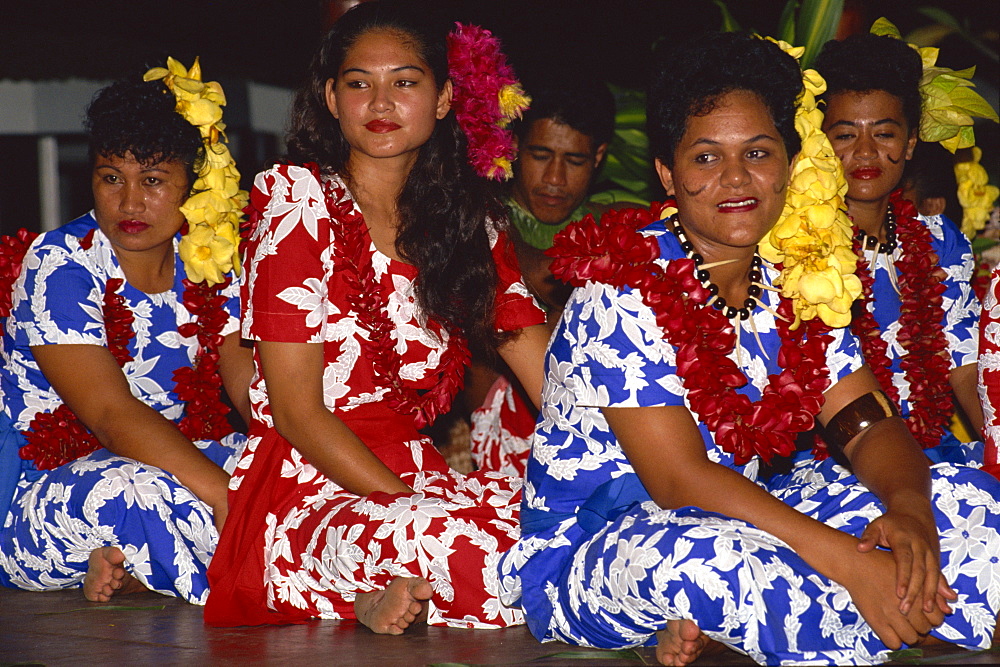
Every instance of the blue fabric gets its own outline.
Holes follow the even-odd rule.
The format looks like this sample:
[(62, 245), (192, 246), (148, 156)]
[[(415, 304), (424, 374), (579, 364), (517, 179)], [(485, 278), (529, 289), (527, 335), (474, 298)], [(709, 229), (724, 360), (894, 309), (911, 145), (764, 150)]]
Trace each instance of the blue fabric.
[[(636, 491), (643, 487), (600, 409), (685, 405), (685, 392), (675, 368), (675, 349), (665, 342), (651, 310), (629, 291), (590, 283), (574, 291), (548, 347), (543, 401), (525, 478), (521, 539), (498, 563), (502, 601), (522, 604), (530, 630), (539, 640), (559, 640), (579, 645), (615, 648), (652, 643), (668, 619), (693, 618), (705, 633), (765, 663), (853, 664), (885, 661), (888, 651), (863, 620), (842, 586), (823, 577), (777, 538), (743, 521), (694, 508), (662, 510)], [(946, 576), (962, 597), (938, 635), (966, 646), (989, 646), (1000, 599), (1000, 566), (995, 555), (1000, 546), (1000, 485), (980, 471), (941, 464), (934, 472), (934, 499)], [(884, 511), (878, 499), (835, 461), (801, 461), (790, 474), (760, 478), (758, 458), (738, 467), (731, 454), (718, 447), (704, 424), (698, 423), (708, 458), (745, 476), (779, 500), (829, 526), (856, 535)], [(737, 391), (756, 401), (776, 367), (780, 341), (772, 314), (759, 307), (742, 326), (738, 351), (730, 355), (750, 381)], [(862, 361), (856, 340), (847, 330), (836, 330), (827, 351), (827, 364), (834, 383), (860, 367)], [(683, 256), (675, 238), (656, 223), (644, 232), (658, 239), (662, 258), (668, 261)], [(761, 298), (773, 312), (778, 307), (778, 295), (767, 289)], [(777, 273), (765, 266), (764, 281), (770, 283)]]
[[(37, 365), (31, 347), (56, 344), (107, 345), (102, 307), (107, 281), (124, 276), (111, 243), (90, 213), (36, 239), (25, 256), (20, 279), (14, 287), (11, 315), (5, 320), (0, 343), (0, 408), (0, 525), (0, 578), (5, 584), (33, 590), (47, 590), (79, 585), (86, 572), (86, 556), (98, 546), (121, 546), (135, 575), (150, 588), (202, 603), (207, 593), (206, 566), (217, 539), (209, 508), (165, 472), (101, 450), (51, 471), (38, 471), (31, 460), (21, 460), (17, 452), (24, 443), (21, 434), (37, 413), (55, 410), (63, 403)], [(173, 288), (162, 293), (146, 294), (125, 282), (119, 290), (134, 318), (128, 349), (133, 359), (122, 368), (134, 396), (176, 424), (184, 417), (184, 405), (174, 392), (174, 370), (190, 366), (199, 347), (195, 336), (182, 337), (177, 328), (196, 319), (183, 305), (185, 269), (175, 249)], [(238, 433), (219, 442), (201, 441), (195, 443), (211, 460), (232, 470), (246, 440)], [(226, 319), (222, 335), (238, 331), (239, 308), (238, 283), (224, 289)]]

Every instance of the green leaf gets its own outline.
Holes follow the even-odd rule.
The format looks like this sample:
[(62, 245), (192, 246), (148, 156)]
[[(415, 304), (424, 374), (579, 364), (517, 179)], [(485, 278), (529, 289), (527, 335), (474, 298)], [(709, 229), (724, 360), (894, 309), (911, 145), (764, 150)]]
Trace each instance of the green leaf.
[(945, 10), (938, 7), (926, 6), (918, 7), (916, 11), (925, 16), (938, 23), (956, 30), (962, 30), (961, 26), (957, 19), (951, 14)]
[(974, 90), (970, 88), (961, 87), (951, 91), (951, 98), (953, 105), (959, 108), (967, 114), (995, 121), (1000, 121), (996, 112), (985, 99)]
[(647, 207), (650, 202), (650, 200), (630, 191), (623, 189), (609, 189), (597, 193), (591, 196), (588, 201), (600, 204), (608, 205), (621, 202), (627, 202), (639, 204)]
[(835, 36), (843, 10), (844, 0), (803, 0), (796, 25), (796, 37), (797, 45), (805, 47), (801, 61), (802, 67), (809, 67), (824, 44)]
[(722, 15), (722, 24), (720, 28), (720, 32), (737, 32), (741, 29), (738, 23), (733, 16), (725, 2), (722, 0), (713, 0), (713, 3), (719, 8)]
[(914, 30), (907, 34), (904, 38), (906, 42), (922, 47), (934, 46), (940, 43), (945, 37), (956, 32), (954, 28), (940, 24), (931, 24)]
[(924, 665), (957, 661), (958, 659), (965, 660), (977, 656), (992, 654), (1000, 654), (1000, 647), (992, 647), (992, 648), (976, 651), (964, 651), (943, 655), (939, 655), (931, 657), (923, 657), (923, 650), (914, 648), (891, 652), (887, 655), (890, 661), (902, 662), (905, 664)]
[(791, 44), (796, 44), (796, 37), (795, 26), (796, 12), (799, 7), (799, 0), (787, 0), (779, 19), (777, 34), (777, 38)]
[(881, 17), (873, 23), (870, 29), (870, 33), (879, 36), (888, 36), (900, 39), (901, 37), (899, 30), (890, 20), (885, 17)]

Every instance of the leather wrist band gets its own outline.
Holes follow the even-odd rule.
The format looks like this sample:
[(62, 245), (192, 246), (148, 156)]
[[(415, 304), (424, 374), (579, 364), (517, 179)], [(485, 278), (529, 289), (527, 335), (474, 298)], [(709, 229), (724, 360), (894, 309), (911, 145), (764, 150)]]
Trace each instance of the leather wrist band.
[(883, 391), (877, 390), (862, 395), (844, 407), (830, 420), (822, 431), (823, 438), (831, 455), (842, 456), (845, 447), (853, 438), (872, 425), (887, 418), (899, 416), (899, 412), (894, 404)]

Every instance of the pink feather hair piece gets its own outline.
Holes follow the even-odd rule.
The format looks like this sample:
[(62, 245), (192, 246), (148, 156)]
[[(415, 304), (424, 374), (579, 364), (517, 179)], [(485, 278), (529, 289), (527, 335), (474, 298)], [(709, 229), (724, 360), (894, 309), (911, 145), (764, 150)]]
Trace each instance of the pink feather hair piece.
[(448, 37), (448, 51), (449, 73), (454, 89), (452, 105), (458, 123), (468, 139), (468, 159), (474, 170), (485, 179), (508, 180), (512, 175), (512, 162), (515, 156), (512, 134), (507, 125), (514, 119), (520, 117), (530, 102), (503, 53), (498, 39), (489, 31), (478, 26), (456, 23), (456, 28)]

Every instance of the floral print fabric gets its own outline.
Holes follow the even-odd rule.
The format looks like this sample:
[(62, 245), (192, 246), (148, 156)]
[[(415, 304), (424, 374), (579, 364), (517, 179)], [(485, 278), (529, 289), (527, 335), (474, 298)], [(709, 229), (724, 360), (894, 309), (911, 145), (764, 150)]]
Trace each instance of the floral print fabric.
[[(805, 662), (812, 664), (874, 663), (884, 661), (887, 651), (857, 612), (843, 587), (819, 575), (777, 538), (742, 521), (692, 508), (662, 510), (649, 498), (603, 417), (600, 407), (686, 406), (686, 393), (676, 372), (673, 347), (665, 342), (652, 312), (634, 293), (592, 283), (574, 291), (548, 349), (542, 411), (535, 434), (525, 480), (521, 539), (500, 561), (502, 601), (523, 607), (528, 625), (537, 638), (608, 648), (652, 643), (667, 619), (691, 618), (710, 636), (766, 664)], [(955, 612), (937, 632), (942, 638), (968, 646), (989, 646), (1000, 602), (1000, 567), (994, 556), (1000, 544), (999, 484), (978, 471), (941, 464), (934, 471), (936, 517), (941, 530), (944, 572), (961, 597)], [(758, 458), (741, 467), (715, 443), (705, 425), (698, 423), (709, 459), (734, 469), (791, 506), (831, 526), (857, 535), (883, 510), (877, 499), (834, 461), (801, 460), (789, 475), (764, 475)], [(750, 380), (740, 391), (756, 401), (775, 365), (780, 343), (771, 313), (759, 307), (742, 326), (739, 342), (731, 356)], [(826, 357), (834, 383), (861, 366), (860, 351), (852, 334), (836, 329)], [(658, 238), (664, 261), (683, 257), (680, 247), (660, 222), (643, 231)], [(776, 293), (766, 289), (762, 298), (771, 311), (778, 308)], [(766, 267), (764, 282), (772, 281), (777, 272)]]
[[(51, 411), (63, 403), (39, 369), (29, 347), (52, 344), (107, 345), (101, 304), (108, 279), (125, 278), (111, 247), (91, 213), (38, 237), (27, 253), (20, 276), (14, 288), (12, 313), (5, 321), (2, 341), (0, 463), (13, 483), (0, 500), (9, 502), (9, 511), (0, 512), (0, 568), (0, 583), (36, 590), (49, 590), (80, 585), (86, 572), (88, 554), (97, 547), (113, 545), (123, 548), (134, 575), (150, 588), (203, 604), (207, 596), (206, 569), (218, 537), (209, 508), (166, 472), (101, 450), (51, 471), (37, 471), (32, 461), (20, 459), (16, 452), (25, 443), (21, 434), (38, 411)], [(135, 319), (129, 351), (133, 358), (123, 369), (133, 395), (176, 424), (184, 417), (184, 405), (174, 393), (173, 371), (191, 364), (198, 350), (196, 336), (183, 337), (177, 329), (195, 318), (182, 304), (184, 269), (177, 256), (173, 289), (159, 294), (145, 294), (125, 282), (120, 291)], [(219, 442), (201, 441), (194, 443), (214, 462), (232, 471), (246, 438), (236, 433)], [(221, 332), (224, 336), (238, 330), (238, 286), (232, 285), (223, 292), (228, 320)]]
[[(352, 618), (356, 593), (382, 589), (396, 576), (426, 577), (435, 591), (429, 606), (429, 623), (464, 627), (501, 627), (521, 622), (521, 612), (501, 606), (497, 598), (496, 560), (516, 540), (520, 481), (504, 475), (482, 471), (466, 476), (451, 471), (431, 442), (417, 431), (412, 417), (394, 412), (384, 399), (387, 391), (365, 352), (369, 340), (350, 304), (351, 293), (331, 246), (336, 206), (352, 200), (344, 182), (337, 175), (319, 175), (306, 167), (282, 164), (257, 176), (250, 204), (264, 216), (249, 238), (243, 336), (274, 342), (312, 342), (324, 344), (324, 401), (381, 460), (415, 490), (413, 495), (375, 493), (363, 498), (344, 490), (317, 470), (275, 431), (260, 363), (251, 390), (254, 418), (249, 446), (232, 481), (230, 495), (232, 531), (227, 530), (210, 572), (212, 591), (205, 617), (212, 626), (292, 622), (312, 618)], [(365, 233), (365, 246), (358, 251), (369, 254), (393, 330), (390, 337), (401, 360), (399, 376), (411, 387), (427, 389), (437, 381), (440, 359), (449, 342), (447, 331), (420, 310), (414, 295), (415, 268), (381, 254)], [(540, 323), (545, 319), (524, 288), (505, 238), (494, 238), (494, 254), (500, 278), (496, 300), (498, 328), (509, 330)]]

